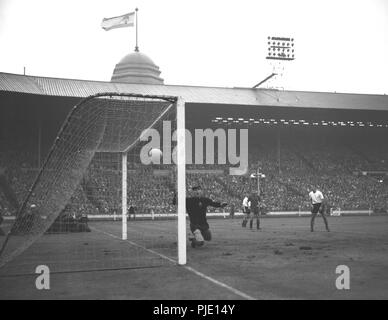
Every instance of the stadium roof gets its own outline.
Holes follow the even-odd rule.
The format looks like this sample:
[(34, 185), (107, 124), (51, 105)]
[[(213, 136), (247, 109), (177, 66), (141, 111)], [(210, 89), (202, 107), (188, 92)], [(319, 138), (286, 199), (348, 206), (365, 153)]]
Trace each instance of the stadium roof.
[(51, 96), (74, 97), (83, 98), (97, 93), (110, 92), (176, 96), (182, 97), (187, 103), (200, 104), (217, 104), (257, 106), (297, 107), (308, 108), (375, 110), (388, 111), (388, 95), (354, 94), (292, 91), (282, 91), (267, 89), (239, 88), (204, 87), (176, 85), (162, 85), (140, 84), (117, 83), (97, 81), (66, 79), (31, 76), (20, 75), (0, 72), (0, 92), (11, 92)]

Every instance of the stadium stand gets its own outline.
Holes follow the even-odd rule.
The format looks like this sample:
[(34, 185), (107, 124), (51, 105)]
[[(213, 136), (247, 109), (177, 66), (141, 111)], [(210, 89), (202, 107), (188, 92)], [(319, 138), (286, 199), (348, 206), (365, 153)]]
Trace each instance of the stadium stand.
[[(369, 132), (367, 136), (359, 130), (345, 136), (306, 128), (304, 131), (292, 130), (282, 137), (280, 146), (267, 134), (264, 139), (251, 139), (259, 143), (249, 149), (250, 173), (255, 171), (260, 162), (260, 170), (267, 175), (261, 182), (261, 190), (267, 211), (286, 211), (309, 210), (307, 190), (311, 184), (318, 186), (325, 193), (329, 206), (346, 210), (371, 210), (375, 212), (387, 212), (388, 187), (387, 178), (381, 173), (388, 172), (388, 158), (384, 140), (379, 132)], [(96, 157), (93, 169), (85, 175), (82, 182), (74, 194), (66, 212), (90, 214), (119, 214), (121, 209), (119, 198), (120, 172), (119, 166), (112, 165), (111, 161), (102, 161)], [(1, 180), (0, 207), (4, 216), (13, 214), (32, 183), (37, 172), (32, 150), (26, 145), (13, 145), (13, 148), (7, 147), (1, 152), (0, 165), (2, 169), (0, 173)], [(159, 214), (175, 212), (171, 203), (174, 191), (171, 185), (171, 175), (154, 175), (154, 168), (138, 169), (132, 162), (129, 168), (128, 195), (129, 206), (135, 207), (137, 213), (155, 213)], [(257, 181), (249, 176), (229, 176), (226, 165), (204, 165), (188, 165), (187, 185), (201, 185), (209, 196), (230, 203), (224, 210), (229, 211), (232, 204), (239, 211), (243, 196), (257, 189)], [(109, 197), (101, 197), (107, 193), (111, 193)], [(380, 172), (377, 176), (372, 172)]]

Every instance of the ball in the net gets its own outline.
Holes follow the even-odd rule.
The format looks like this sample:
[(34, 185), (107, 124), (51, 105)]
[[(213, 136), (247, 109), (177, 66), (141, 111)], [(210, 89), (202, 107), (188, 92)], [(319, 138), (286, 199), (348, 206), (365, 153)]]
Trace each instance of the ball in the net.
[(154, 148), (149, 151), (149, 156), (150, 156), (153, 163), (156, 164), (160, 164), (161, 162), (162, 156), (163, 154), (161, 150), (157, 148)]

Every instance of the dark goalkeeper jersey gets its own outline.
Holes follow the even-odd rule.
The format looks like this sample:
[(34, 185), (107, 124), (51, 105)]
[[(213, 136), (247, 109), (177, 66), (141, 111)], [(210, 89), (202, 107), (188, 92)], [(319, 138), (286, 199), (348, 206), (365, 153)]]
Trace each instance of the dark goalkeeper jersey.
[[(216, 207), (220, 207), (222, 206), (220, 202), (216, 202), (208, 198), (204, 197), (191, 197), (186, 199), (186, 210), (188, 214), (190, 219), (190, 223), (194, 225), (205, 226), (209, 226), (206, 219), (207, 206)], [(176, 204), (176, 200), (174, 197), (174, 204)]]

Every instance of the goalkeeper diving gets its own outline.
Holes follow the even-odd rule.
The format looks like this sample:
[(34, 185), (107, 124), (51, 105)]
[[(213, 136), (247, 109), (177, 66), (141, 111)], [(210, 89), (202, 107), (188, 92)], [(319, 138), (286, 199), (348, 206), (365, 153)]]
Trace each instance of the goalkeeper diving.
[[(206, 214), (208, 206), (218, 208), (227, 206), (227, 203), (216, 202), (207, 197), (205, 197), (202, 189), (199, 185), (192, 188), (193, 194), (192, 196), (186, 198), (186, 210), (188, 214), (190, 221), (190, 227), (193, 237), (189, 239), (193, 248), (200, 247), (204, 245), (204, 241), (210, 241), (212, 237), (210, 230), (209, 225), (206, 218)], [(174, 195), (173, 204), (176, 205), (177, 203), (176, 194)]]

